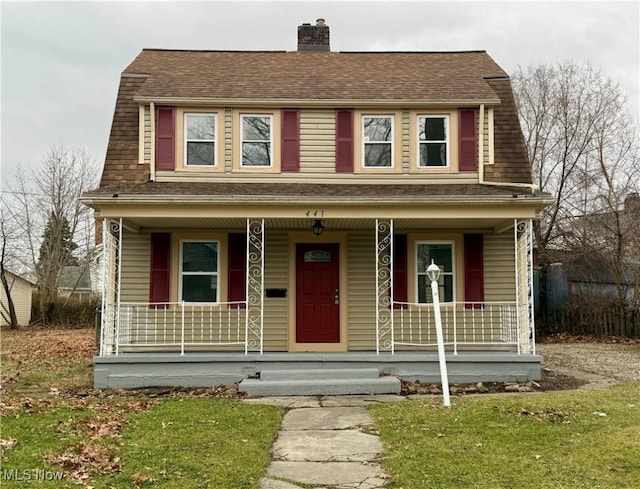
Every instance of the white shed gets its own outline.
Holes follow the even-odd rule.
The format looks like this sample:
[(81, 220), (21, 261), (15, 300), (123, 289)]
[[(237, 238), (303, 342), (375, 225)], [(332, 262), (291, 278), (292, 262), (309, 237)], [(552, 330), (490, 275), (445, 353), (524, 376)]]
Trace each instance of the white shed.
[[(32, 292), (35, 284), (29, 280), (5, 269), (5, 273), (8, 281), (11, 292), (11, 296), (13, 300), (19, 325), (28, 325), (31, 318)], [(8, 306), (7, 297), (4, 288), (0, 286), (0, 301), (2, 304), (2, 310), (5, 311)], [(4, 326), (9, 323), (0, 315), (0, 325)]]

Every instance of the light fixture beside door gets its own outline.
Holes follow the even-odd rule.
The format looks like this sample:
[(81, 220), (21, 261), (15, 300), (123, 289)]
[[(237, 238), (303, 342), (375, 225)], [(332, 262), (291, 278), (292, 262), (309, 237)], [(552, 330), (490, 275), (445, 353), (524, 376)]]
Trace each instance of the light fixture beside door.
[(316, 219), (313, 224), (311, 228), (315, 236), (319, 236), (323, 234), (325, 227), (320, 219)]

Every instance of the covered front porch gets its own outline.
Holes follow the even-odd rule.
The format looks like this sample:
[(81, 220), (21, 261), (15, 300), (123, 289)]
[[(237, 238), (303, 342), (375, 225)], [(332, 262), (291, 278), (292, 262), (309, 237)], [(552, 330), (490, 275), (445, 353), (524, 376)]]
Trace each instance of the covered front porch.
[[(264, 369), (340, 369), (377, 368), (381, 374), (394, 375), (407, 380), (437, 381), (438, 373), (433, 306), (423, 297), (415, 270), (419, 263), (398, 253), (398, 243), (412, 250), (427, 237), (435, 243), (449, 241), (459, 269), (464, 258), (462, 237), (466, 231), (484, 235), (484, 295), (481, 300), (465, 300), (463, 284), (458, 283), (456, 297), (442, 304), (443, 331), (451, 382), (484, 381), (519, 381), (539, 378), (541, 358), (536, 355), (532, 307), (532, 219), (506, 217), (418, 219), (396, 218), (326, 218), (321, 215), (324, 232), (318, 237), (310, 229), (316, 217), (205, 219), (197, 225), (198, 232), (243, 236), (244, 280), (242, 297), (231, 297), (231, 283), (215, 302), (197, 303), (181, 300), (161, 301), (141, 300), (150, 289), (136, 290), (135, 285), (149, 279), (148, 265), (154, 255), (149, 250), (149, 235), (157, 228), (181, 232), (178, 219), (153, 219), (124, 217), (104, 219), (103, 229), (105, 286), (103, 296), (100, 356), (95, 359), (95, 386), (100, 387), (136, 387), (156, 385), (212, 386), (258, 375)], [(331, 244), (339, 261), (335, 290), (331, 285), (329, 306), (309, 310), (312, 317), (336, 314), (336, 331), (327, 337), (306, 338), (299, 309), (304, 263), (312, 263), (307, 271), (316, 278), (323, 268)], [(226, 263), (219, 275), (232, 273), (233, 264)], [(460, 269), (451, 273), (461, 282), (465, 281)], [(226, 241), (226, 251), (239, 244)], [(193, 234), (193, 219), (186, 225)], [(409, 237), (398, 242), (398, 234)], [(405, 260), (404, 268), (396, 262)]]

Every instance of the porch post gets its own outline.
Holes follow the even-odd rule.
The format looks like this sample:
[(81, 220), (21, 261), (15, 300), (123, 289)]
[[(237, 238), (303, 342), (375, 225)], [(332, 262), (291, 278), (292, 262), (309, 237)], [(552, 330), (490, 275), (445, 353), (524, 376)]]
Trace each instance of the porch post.
[(393, 247), (394, 225), (393, 219), (381, 220), (376, 219), (376, 353), (379, 354), (381, 349), (390, 351), (394, 354), (394, 329), (393, 306)]
[(246, 296), (245, 341), (245, 355), (250, 351), (258, 351), (263, 354), (263, 329), (264, 265), (264, 219), (258, 220), (247, 219)]
[(531, 219), (527, 220), (516, 220), (514, 226), (516, 277), (516, 291), (519, 353), (535, 354), (535, 332), (533, 274), (533, 224)]
[(102, 300), (101, 335), (100, 356), (118, 355), (118, 340), (120, 317), (119, 311), (120, 305), (120, 277), (122, 226), (122, 218), (115, 222), (104, 218), (103, 223), (103, 265)]

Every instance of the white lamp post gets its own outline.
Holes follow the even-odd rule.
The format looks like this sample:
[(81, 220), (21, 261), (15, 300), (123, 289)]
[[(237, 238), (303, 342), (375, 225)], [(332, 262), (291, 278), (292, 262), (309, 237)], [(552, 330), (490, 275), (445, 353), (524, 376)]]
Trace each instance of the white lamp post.
[(448, 378), (445, 355), (440, 306), (438, 286), (437, 282), (440, 276), (440, 269), (432, 260), (426, 271), (428, 277), (431, 282), (432, 295), (433, 299), (435, 323), (436, 323), (436, 330), (438, 353), (443, 395), (443, 404), (446, 408), (450, 406), (450, 398)]

